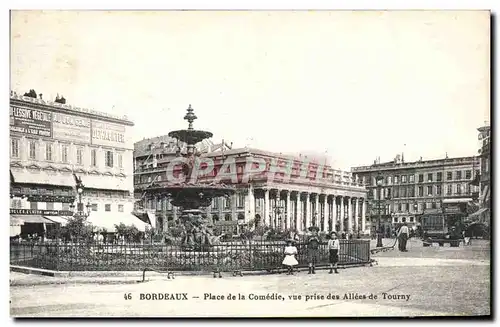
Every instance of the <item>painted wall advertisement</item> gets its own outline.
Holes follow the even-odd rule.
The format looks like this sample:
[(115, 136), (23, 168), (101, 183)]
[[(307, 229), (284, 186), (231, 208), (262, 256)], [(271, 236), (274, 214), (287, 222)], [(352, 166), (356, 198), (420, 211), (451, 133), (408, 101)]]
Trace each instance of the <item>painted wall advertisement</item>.
[(44, 137), (52, 137), (52, 113), (39, 110), (35, 109), (29, 109), (12, 106), (10, 108), (10, 131), (25, 134)]
[(91, 124), (90, 119), (76, 116), (72, 115), (68, 115), (59, 113), (53, 113), (53, 136), (55, 139), (62, 140), (79, 143), (83, 143), (87, 144), (90, 143), (91, 137)]
[(103, 122), (96, 121), (92, 120), (92, 144), (97, 145), (113, 147), (120, 148), (129, 148), (129, 145), (126, 139), (126, 127), (121, 125), (111, 123)]

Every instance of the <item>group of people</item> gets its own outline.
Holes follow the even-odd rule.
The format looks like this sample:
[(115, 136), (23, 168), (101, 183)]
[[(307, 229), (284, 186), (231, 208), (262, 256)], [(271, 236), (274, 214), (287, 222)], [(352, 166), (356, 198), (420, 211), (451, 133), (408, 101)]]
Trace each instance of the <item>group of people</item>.
[[(308, 274), (315, 274), (316, 264), (320, 262), (319, 255), (319, 250), (321, 242), (320, 238), (318, 234), (319, 228), (315, 226), (309, 227), (310, 235), (307, 240), (307, 250)], [(329, 272), (331, 275), (333, 272), (338, 273), (338, 267), (340, 244), (337, 233), (335, 232), (331, 232), (327, 245), (329, 256), (330, 267)], [(283, 260), (282, 264), (286, 266), (288, 271), (287, 275), (293, 275), (293, 268), (299, 264), (295, 256), (298, 252), (295, 239), (291, 238), (287, 240), (287, 244), (284, 251), (285, 256)]]

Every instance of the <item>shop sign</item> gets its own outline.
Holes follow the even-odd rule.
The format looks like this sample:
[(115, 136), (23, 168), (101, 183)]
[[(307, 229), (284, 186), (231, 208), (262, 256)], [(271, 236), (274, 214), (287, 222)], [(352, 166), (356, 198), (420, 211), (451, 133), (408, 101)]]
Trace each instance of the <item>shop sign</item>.
[(35, 109), (29, 109), (12, 106), (10, 108), (10, 131), (12, 132), (43, 137), (52, 137), (52, 113), (39, 110)]
[(28, 209), (10, 209), (10, 214), (17, 215), (32, 215), (53, 216), (73, 216), (73, 212), (68, 210), (50, 210)]

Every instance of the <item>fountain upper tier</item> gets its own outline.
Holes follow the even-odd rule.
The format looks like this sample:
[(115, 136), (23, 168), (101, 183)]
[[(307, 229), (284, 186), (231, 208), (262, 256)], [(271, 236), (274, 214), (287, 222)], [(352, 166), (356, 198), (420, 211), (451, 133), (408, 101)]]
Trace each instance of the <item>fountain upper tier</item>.
[(189, 123), (188, 129), (182, 130), (173, 131), (167, 134), (169, 136), (178, 139), (178, 140), (186, 143), (191, 146), (196, 144), (204, 140), (213, 136), (212, 132), (198, 130), (194, 130), (193, 126), (193, 122), (198, 118), (194, 113), (194, 111), (190, 104), (187, 110), (187, 114), (185, 115), (184, 119), (188, 121)]
[(194, 145), (208, 138), (212, 137), (212, 133), (205, 131), (195, 130), (193, 127), (193, 121), (197, 118), (190, 104), (184, 119), (189, 122), (188, 129), (175, 131), (170, 132), (168, 135), (188, 144), (187, 153), (181, 156), (188, 157), (188, 161), (181, 164), (182, 168), (182, 172), (186, 178), (185, 182), (165, 185), (165, 183), (159, 182), (154, 182), (148, 187), (148, 191), (154, 193), (163, 193), (169, 197), (172, 205), (183, 208), (183, 210), (197, 209), (210, 206), (214, 197), (228, 196), (236, 192), (234, 189), (223, 184), (217, 183), (207, 183), (191, 182), (191, 177), (194, 167), (194, 163), (193, 159), (194, 153)]

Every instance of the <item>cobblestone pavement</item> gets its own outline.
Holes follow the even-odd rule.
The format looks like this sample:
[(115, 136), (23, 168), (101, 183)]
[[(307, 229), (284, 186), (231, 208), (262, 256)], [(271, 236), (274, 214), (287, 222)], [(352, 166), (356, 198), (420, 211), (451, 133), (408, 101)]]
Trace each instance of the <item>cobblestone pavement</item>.
[[(490, 311), (490, 273), (489, 256), (489, 247), (477, 244), (471, 247), (460, 247), (461, 254), (457, 256), (456, 248), (414, 248), (413, 252), (391, 251), (376, 257), (379, 265), (339, 270), (340, 274), (329, 274), (324, 270), (319, 270), (315, 276), (302, 272), (293, 276), (275, 275), (214, 278), (203, 276), (180, 276), (173, 280), (162, 277), (150, 278), (146, 283), (136, 283), (137, 277), (112, 277), (117, 284), (84, 284), (84, 278), (60, 285), (11, 286), (11, 315), (29, 317), (81, 317), (112, 316), (127, 317), (146, 316), (150, 317), (191, 316), (203, 317), (210, 316), (251, 316), (270, 317), (291, 316), (300, 317), (387, 316), (470, 315), (488, 315)], [(52, 277), (35, 276), (11, 273), (11, 280), (34, 279), (46, 280)], [(159, 296), (167, 296), (175, 300), (158, 299)], [(237, 299), (228, 299), (229, 293)], [(156, 293), (157, 300), (150, 299)], [(239, 294), (246, 297), (239, 300)], [(94, 277), (95, 283), (100, 280)]]

